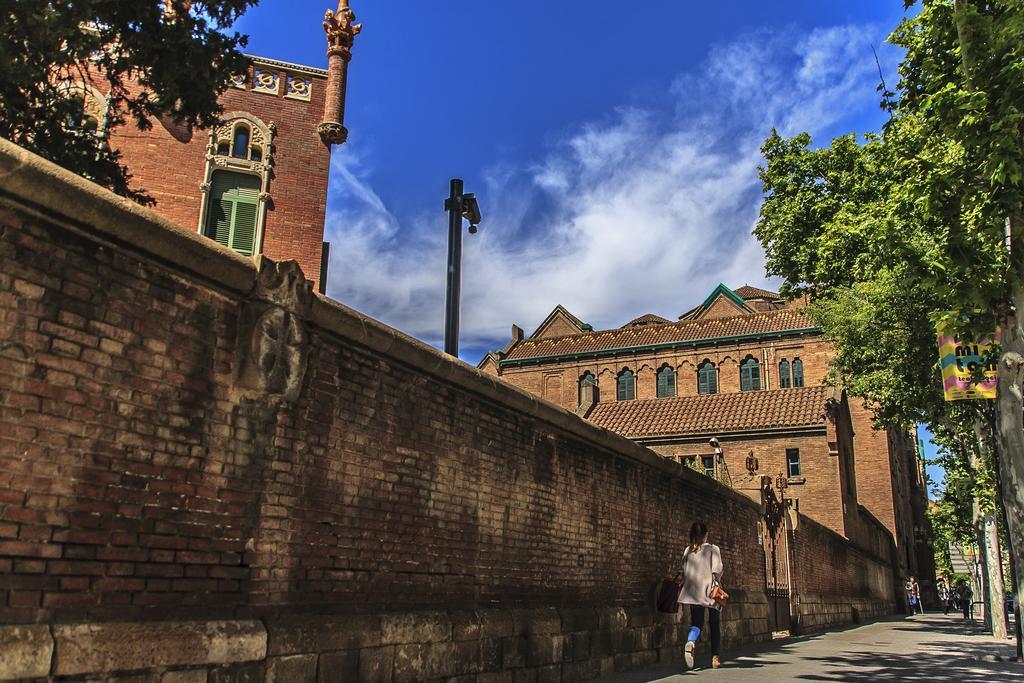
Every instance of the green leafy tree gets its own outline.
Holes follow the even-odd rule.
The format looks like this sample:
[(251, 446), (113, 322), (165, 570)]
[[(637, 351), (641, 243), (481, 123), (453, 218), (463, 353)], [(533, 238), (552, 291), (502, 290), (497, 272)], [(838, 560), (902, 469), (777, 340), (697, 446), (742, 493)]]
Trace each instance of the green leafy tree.
[[(153, 118), (166, 117), (181, 126), (211, 127), (221, 112), (217, 99), (228, 85), (232, 75), (244, 72), (248, 60), (237, 50), (245, 45), (247, 38), (227, 31), (236, 19), (258, 0), (81, 0), (59, 2), (51, 0), (0, 0), (0, 135), (120, 194), (143, 198), (129, 187), (130, 173), (100, 134), (133, 119), (140, 129), (149, 129)], [(106, 122), (85, 119), (82, 99), (76, 96), (78, 83), (90, 83), (107, 96)]]
[[(880, 135), (838, 138), (826, 149), (813, 149), (806, 134), (786, 140), (773, 133), (764, 146), (763, 184), (767, 195), (755, 233), (766, 249), (769, 272), (785, 277), (784, 292), (811, 295), (813, 316), (838, 342), (837, 372), (849, 381), (851, 391), (875, 400), (882, 422), (906, 425), (920, 419), (936, 427), (949, 424), (961, 436), (971, 433), (962, 413), (984, 414), (984, 404), (952, 409), (941, 401), (934, 337), (934, 311), (958, 311), (951, 321), (959, 335), (979, 339), (999, 328), (998, 389), (994, 425), (1000, 492), (1016, 567), (1024, 567), (1024, 434), (1022, 392), (1024, 364), (1024, 270), (1024, 0), (923, 0), (916, 15), (903, 21), (889, 39), (905, 51), (895, 91), (883, 90), (883, 105), (891, 116)], [(1024, 595), (1020, 581), (1016, 586), (1018, 604)]]

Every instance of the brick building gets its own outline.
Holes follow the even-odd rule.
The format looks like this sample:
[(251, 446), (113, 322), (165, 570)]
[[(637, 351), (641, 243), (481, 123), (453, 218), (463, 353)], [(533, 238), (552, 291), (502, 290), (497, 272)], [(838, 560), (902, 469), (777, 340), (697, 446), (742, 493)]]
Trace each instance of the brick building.
[(328, 12), (324, 25), (328, 39), (328, 70), (253, 56), (246, 74), (239, 74), (219, 100), (224, 110), (220, 124), (212, 130), (190, 130), (169, 120), (154, 120), (150, 129), (143, 131), (133, 126), (121, 126), (106, 132), (107, 98), (101, 76), (91, 83), (71, 85), (84, 103), (90, 125), (118, 151), (132, 176), (132, 186), (152, 198), (156, 212), (248, 256), (263, 254), (278, 260), (295, 259), (321, 292), (326, 290), (328, 244), (323, 241), (331, 147), (346, 141), (347, 131), (343, 125), (348, 63), (353, 40), (360, 28), (346, 0), (342, 0), (337, 12)]
[[(685, 460), (751, 496), (757, 496), (760, 475), (789, 477), (787, 493), (805, 514), (850, 539), (858, 536), (858, 504), (890, 530), (899, 550), (901, 570), (930, 580), (934, 574), (927, 550), (929, 541), (922, 511), (926, 495), (914, 439), (895, 430), (876, 430), (868, 407), (826, 383), (833, 347), (795, 302), (786, 302), (776, 293), (749, 286), (732, 289), (720, 284), (702, 303), (683, 313), (676, 322), (651, 314), (641, 316), (616, 329), (597, 331), (558, 305), (529, 338), (515, 325), (512, 339), (502, 350), (485, 355), (478, 367), (646, 446), (665, 456)], [(723, 450), (723, 463), (717, 465), (708, 439), (717, 437)], [(752, 477), (747, 470), (747, 458), (756, 458), (758, 473)]]

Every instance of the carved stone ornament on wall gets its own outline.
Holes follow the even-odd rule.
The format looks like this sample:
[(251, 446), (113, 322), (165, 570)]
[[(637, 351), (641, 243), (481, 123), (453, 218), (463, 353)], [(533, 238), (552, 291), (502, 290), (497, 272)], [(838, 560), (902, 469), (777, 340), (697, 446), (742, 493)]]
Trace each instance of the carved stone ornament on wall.
[(329, 49), (341, 49), (345, 51), (346, 57), (354, 41), (354, 37), (360, 33), (362, 26), (355, 23), (356, 19), (355, 14), (350, 8), (347, 0), (340, 0), (336, 11), (326, 10), (323, 25), (328, 38)]
[(313, 299), (312, 286), (295, 260), (277, 262), (260, 256), (256, 286), (242, 309), (239, 324), (237, 351), (239, 371), (236, 384), (246, 393), (290, 402), (297, 399), (300, 393), (308, 359), (308, 335), (305, 325)]
[(318, 125), (317, 130), (324, 142), (328, 144), (343, 144), (347, 139), (348, 131), (344, 126), (336, 122), (323, 122)]
[(247, 88), (248, 78), (248, 73), (244, 73), (233, 76), (231, 80), (231, 85), (236, 88), (245, 90)]
[(280, 75), (276, 72), (254, 69), (253, 74), (253, 82), (251, 90), (255, 92), (273, 95), (277, 95), (280, 90)]
[(311, 79), (290, 75), (286, 75), (286, 86), (285, 97), (305, 101), (310, 101), (312, 93), (312, 81)]

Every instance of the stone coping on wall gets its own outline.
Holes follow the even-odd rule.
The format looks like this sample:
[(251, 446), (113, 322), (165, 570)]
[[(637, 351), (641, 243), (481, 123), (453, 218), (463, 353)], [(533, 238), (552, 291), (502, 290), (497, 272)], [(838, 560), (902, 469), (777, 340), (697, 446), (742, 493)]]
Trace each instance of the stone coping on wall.
[[(258, 268), (257, 260), (245, 257), (130, 200), (123, 198), (6, 140), (0, 139), (0, 201), (114, 248), (125, 250), (211, 287), (228, 297), (242, 298), (256, 287)], [(555, 428), (602, 449), (684, 479), (694, 485), (754, 508), (758, 507), (750, 498), (606, 429), (587, 422), (571, 412), (519, 388), (506, 383), (401, 332), (322, 295), (315, 295), (309, 322), (331, 334), (360, 345), (466, 391), (538, 419)]]

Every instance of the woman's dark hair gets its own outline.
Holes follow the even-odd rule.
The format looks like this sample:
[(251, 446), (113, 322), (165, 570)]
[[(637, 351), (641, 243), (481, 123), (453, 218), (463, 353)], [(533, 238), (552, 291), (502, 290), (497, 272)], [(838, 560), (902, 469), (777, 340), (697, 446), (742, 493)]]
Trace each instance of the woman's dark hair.
[(691, 525), (690, 534), (690, 545), (692, 550), (694, 551), (698, 550), (708, 532), (708, 527), (703, 521), (696, 521)]

